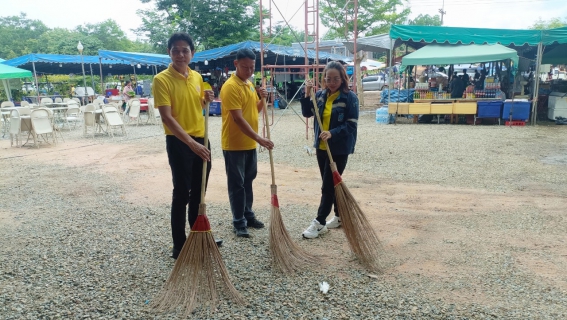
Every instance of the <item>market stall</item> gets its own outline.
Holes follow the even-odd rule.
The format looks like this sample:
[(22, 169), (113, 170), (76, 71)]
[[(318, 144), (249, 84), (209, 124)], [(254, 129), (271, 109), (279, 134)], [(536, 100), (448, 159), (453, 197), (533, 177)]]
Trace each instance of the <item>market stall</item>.
[[(458, 115), (474, 115), (475, 119), (489, 117), (500, 118), (502, 107), (503, 94), (500, 90), (499, 77), (494, 73), (495, 68), (489, 68), (488, 72), (482, 79), (480, 85), (473, 86), (468, 83), (464, 84), (462, 90), (455, 95), (454, 89), (450, 92), (445, 73), (440, 73), (445, 77), (430, 78), (416, 85), (413, 95), (413, 103), (408, 104), (407, 113), (412, 114), (435, 114), (439, 115), (446, 114), (451, 115), (453, 123)], [(498, 44), (488, 45), (480, 45), (474, 44), (466, 45), (430, 44), (402, 58), (401, 73), (410, 66), (431, 65), (440, 66), (467, 63), (483, 63), (508, 60), (514, 65), (518, 65), (518, 56), (516, 51)], [(498, 101), (495, 103), (484, 103), (484, 102)], [(398, 106), (396, 112), (400, 114)], [(458, 78), (451, 81), (460, 81)], [(493, 70), (492, 74), (488, 73)]]

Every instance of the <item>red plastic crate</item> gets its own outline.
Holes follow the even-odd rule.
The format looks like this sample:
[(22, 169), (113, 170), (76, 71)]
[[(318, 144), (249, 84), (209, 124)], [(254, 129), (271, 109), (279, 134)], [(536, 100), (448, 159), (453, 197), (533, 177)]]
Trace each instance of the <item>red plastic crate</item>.
[(526, 122), (524, 121), (506, 121), (505, 125), (508, 126), (525, 126)]

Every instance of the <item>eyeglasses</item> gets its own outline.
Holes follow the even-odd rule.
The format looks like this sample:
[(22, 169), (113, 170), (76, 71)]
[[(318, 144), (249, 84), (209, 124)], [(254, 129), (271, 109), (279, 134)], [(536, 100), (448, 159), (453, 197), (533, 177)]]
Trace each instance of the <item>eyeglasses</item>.
[(184, 47), (178, 48), (180, 47), (175, 47), (170, 50), (171, 54), (171, 55), (175, 56), (180, 55), (188, 56), (191, 52), (189, 48), (188, 47)]
[(337, 77), (335, 78), (326, 78), (324, 79), (326, 83), (337, 83), (341, 82), (341, 78)]

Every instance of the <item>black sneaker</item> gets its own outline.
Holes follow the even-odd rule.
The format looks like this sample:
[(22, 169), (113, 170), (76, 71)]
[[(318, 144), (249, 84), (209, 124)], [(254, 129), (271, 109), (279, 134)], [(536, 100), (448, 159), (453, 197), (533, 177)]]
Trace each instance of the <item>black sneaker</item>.
[(171, 258), (176, 259), (177, 259), (180, 253), (180, 250), (178, 250), (174, 248), (173, 247), (172, 252)]
[(235, 228), (234, 231), (237, 237), (241, 237), (248, 238), (250, 237), (250, 235), (247, 228), (245, 227), (241, 227), (243, 228)]
[(217, 246), (217, 247), (221, 247), (223, 243), (223, 241), (224, 240), (220, 239), (215, 238), (215, 242)]
[(258, 229), (264, 228), (265, 227), (264, 223), (263, 223), (255, 218), (252, 219), (248, 220), (247, 221), (247, 227)]

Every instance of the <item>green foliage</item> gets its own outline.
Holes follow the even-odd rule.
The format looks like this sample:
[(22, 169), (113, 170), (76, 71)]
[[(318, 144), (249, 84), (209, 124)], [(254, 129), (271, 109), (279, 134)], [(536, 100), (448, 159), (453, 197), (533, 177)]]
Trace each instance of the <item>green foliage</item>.
[[(259, 10), (256, 0), (214, 0), (206, 1), (184, 0), (156, 0), (156, 10), (138, 11), (144, 25), (134, 31), (138, 34), (149, 37), (151, 42), (155, 44), (160, 50), (166, 49), (167, 40), (172, 33), (180, 30), (188, 33), (194, 38), (196, 45), (203, 49), (207, 49), (219, 47), (250, 39), (259, 25)], [(145, 4), (150, 0), (140, 0)]]
[[(382, 1), (374, 0), (358, 0), (357, 30), (359, 34), (364, 34), (367, 36), (380, 34), (388, 32), (391, 24), (401, 24), (406, 20), (410, 12), (410, 8), (404, 8), (405, 0), (386, 0)], [(320, 2), (320, 15), (322, 24), (331, 30), (327, 37), (340, 35), (340, 38), (352, 38), (354, 29), (354, 18), (352, 1), (346, 0), (329, 0)], [(347, 15), (351, 21), (346, 21)]]
[(26, 13), (21, 13), (20, 16), (14, 16), (0, 17), (0, 57), (7, 59), (11, 59), (31, 52), (35, 50), (40, 42), (39, 37), (49, 29), (41, 21), (28, 19)]
[(428, 14), (422, 15), (424, 14), (419, 14), (417, 17), (412, 20), (408, 20), (408, 25), (412, 25), (431, 26), (441, 26), (441, 19), (439, 15), (434, 15), (432, 16)]
[(83, 55), (98, 55), (98, 49), (134, 52), (157, 52), (148, 42), (129, 40), (116, 22), (110, 19), (97, 24), (87, 24), (77, 27), (73, 30), (58, 28), (51, 29), (45, 26), (40, 20), (29, 20), (24, 12), (17, 16), (0, 17), (0, 58), (9, 59), (31, 53), (44, 53), (78, 55), (77, 45), (80, 40), (84, 47)]
[[(305, 41), (304, 36), (305, 34), (303, 30), (299, 30), (292, 27), (291, 29), (283, 22), (279, 22), (272, 26), (271, 35), (268, 31), (264, 33), (264, 42), (278, 45), (291, 46), (292, 43), (301, 42)], [(251, 39), (255, 41), (259, 41), (259, 32), (255, 32)], [(309, 37), (309, 41), (311, 41), (313, 37)]]
[(540, 18), (534, 22), (534, 23), (530, 28), (530, 29), (539, 30), (544, 30), (563, 27), (567, 26), (567, 18), (563, 19), (559, 18), (560, 17), (556, 17), (548, 20), (543, 20)]

